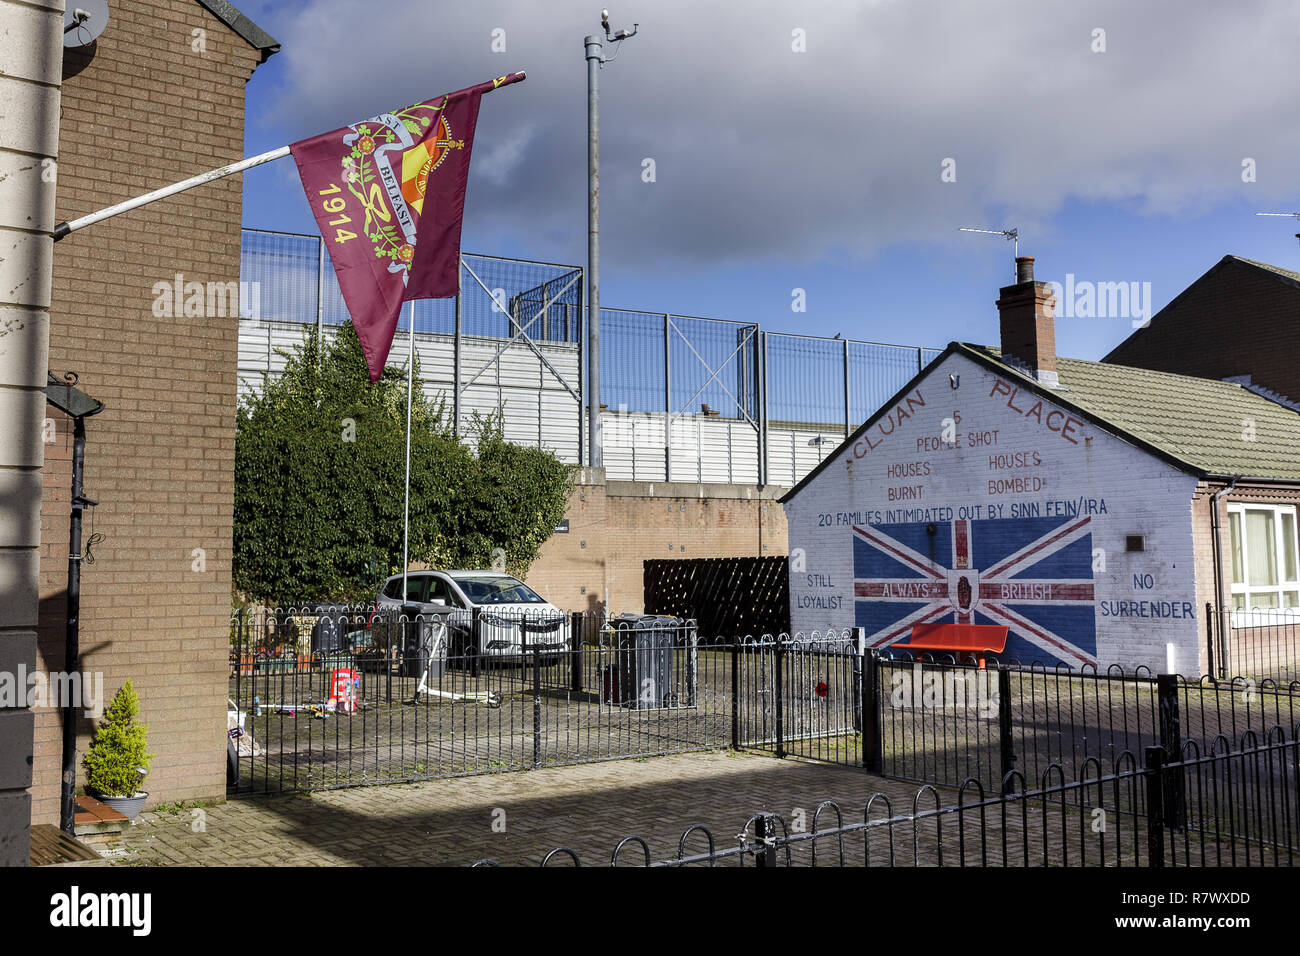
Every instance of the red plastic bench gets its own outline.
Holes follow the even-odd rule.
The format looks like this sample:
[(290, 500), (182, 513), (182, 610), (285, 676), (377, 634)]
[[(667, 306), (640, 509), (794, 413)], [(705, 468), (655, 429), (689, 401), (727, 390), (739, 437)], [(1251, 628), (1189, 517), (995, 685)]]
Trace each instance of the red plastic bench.
[(893, 647), (916, 650), (918, 659), (920, 651), (947, 651), (976, 655), (980, 669), (985, 669), (985, 653), (1001, 653), (1005, 647), (1009, 631), (1008, 626), (947, 623), (919, 623), (913, 625), (908, 643), (896, 643)]

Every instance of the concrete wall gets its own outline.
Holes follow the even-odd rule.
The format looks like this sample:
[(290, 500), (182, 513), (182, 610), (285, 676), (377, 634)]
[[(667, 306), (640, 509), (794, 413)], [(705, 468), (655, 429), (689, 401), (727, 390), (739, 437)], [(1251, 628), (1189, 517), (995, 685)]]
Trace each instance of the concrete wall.
[(526, 577), (527, 583), (557, 606), (567, 610), (597, 610), (607, 603), (611, 614), (643, 611), (643, 563), (645, 559), (775, 555), (786, 553), (785, 515), (775, 499), (787, 489), (773, 486), (638, 482), (607, 480), (603, 469), (581, 469), (567, 511), (569, 532), (555, 534), (547, 541)]
[[(1197, 580), (1194, 568), (1192, 501), (1198, 482), (1162, 461), (1026, 392), (963, 356), (953, 355), (923, 379), (916, 390), (852, 444), (839, 450), (828, 467), (786, 504), (791, 558), (792, 627), (800, 631), (865, 626), (872, 644), (883, 645), (904, 637), (916, 621), (962, 620), (1011, 626), (1007, 655), (1025, 662), (1144, 666), (1164, 671), (1167, 643), (1176, 644), (1176, 668), (1189, 674), (1199, 671)], [(1144, 535), (1145, 552), (1126, 553), (1127, 535)], [(962, 605), (963, 578), (971, 589), (969, 604)], [(960, 375), (958, 390), (951, 388), (949, 375)]]
[[(79, 373), (79, 387), (107, 405), (87, 423), (85, 493), (101, 503), (86, 515), (86, 530), (102, 534), (93, 563), (82, 570), (82, 670), (102, 672), (106, 696), (132, 677), (156, 758), (147, 784), (152, 804), (225, 795), (224, 732), (230, 603), (237, 315), (224, 313), (159, 319), (152, 310), (159, 281), (238, 282), (240, 263), (241, 179), (233, 176), (76, 232), (55, 246), (49, 368)], [(244, 87), (261, 55), (194, 0), (134, 0), (111, 5), (111, 21), (88, 65), (64, 84), (57, 199), (58, 218), (69, 219), (243, 156)], [(47, 548), (40, 572), (42, 666), (61, 670), (68, 505), (63, 446), (67, 428), (56, 428), (57, 472), (52, 470), (41, 513)], [(38, 714), (33, 820), (57, 821), (60, 718), (52, 711)], [(206, 32), (206, 50), (193, 49), (195, 28)], [(79, 752), (84, 753), (91, 725), (80, 726)]]

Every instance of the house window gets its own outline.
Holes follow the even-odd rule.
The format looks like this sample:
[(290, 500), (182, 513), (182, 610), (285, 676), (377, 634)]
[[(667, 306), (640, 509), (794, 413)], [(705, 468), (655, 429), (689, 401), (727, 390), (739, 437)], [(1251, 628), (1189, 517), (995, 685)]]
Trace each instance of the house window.
[(1228, 505), (1232, 582), (1231, 587), (1233, 606), (1237, 611), (1276, 608), (1300, 608), (1300, 581), (1296, 575), (1300, 561), (1297, 556), (1297, 519), (1295, 506), (1252, 505)]

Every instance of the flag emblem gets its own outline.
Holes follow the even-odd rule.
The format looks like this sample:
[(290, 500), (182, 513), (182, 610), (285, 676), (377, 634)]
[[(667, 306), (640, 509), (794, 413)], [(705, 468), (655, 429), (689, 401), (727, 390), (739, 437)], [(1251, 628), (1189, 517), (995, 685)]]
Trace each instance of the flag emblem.
[(445, 115), (439, 115), (433, 136), (418, 143), (402, 155), (402, 179), (401, 192), (403, 197), (415, 211), (417, 215), (421, 214), (430, 173), (442, 165), (450, 150), (465, 148), (464, 140), (457, 140), (453, 138)]
[(866, 629), (868, 644), (881, 648), (910, 636), (912, 624), (942, 622), (1008, 625), (1010, 631), (1004, 657), (1025, 663), (1066, 664), (1073, 667), (1097, 663), (1095, 607), (1090, 516), (1059, 518), (1014, 518), (870, 525), (853, 527), (855, 624)]

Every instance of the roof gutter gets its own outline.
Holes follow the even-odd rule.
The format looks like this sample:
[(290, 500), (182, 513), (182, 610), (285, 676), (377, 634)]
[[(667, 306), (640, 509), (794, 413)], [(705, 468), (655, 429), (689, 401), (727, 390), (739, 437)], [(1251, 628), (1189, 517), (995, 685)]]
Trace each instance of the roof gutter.
[(1202, 478), (1207, 481), (1227, 481), (1230, 485), (1241, 484), (1245, 485), (1254, 484), (1279, 485), (1295, 486), (1300, 485), (1300, 478), (1272, 477), (1258, 477), (1252, 476), (1203, 473)]

